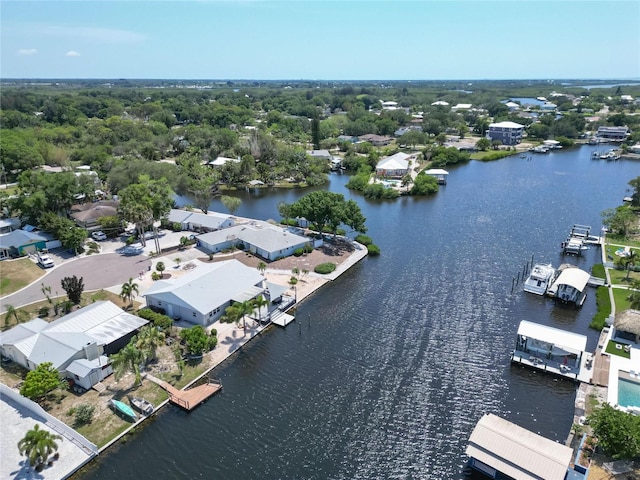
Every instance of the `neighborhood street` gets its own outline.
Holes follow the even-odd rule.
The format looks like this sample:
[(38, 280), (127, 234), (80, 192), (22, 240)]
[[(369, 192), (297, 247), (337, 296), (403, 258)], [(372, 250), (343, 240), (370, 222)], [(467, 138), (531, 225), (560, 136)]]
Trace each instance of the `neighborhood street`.
[(0, 310), (4, 311), (7, 304), (17, 307), (45, 299), (41, 284), (51, 287), (51, 297), (65, 295), (65, 291), (61, 287), (61, 278), (75, 275), (79, 278), (82, 277), (86, 291), (104, 288), (124, 283), (131, 277), (136, 279), (141, 271), (146, 272), (151, 264), (151, 260), (146, 255), (126, 256), (114, 253), (103, 254), (87, 256), (79, 259), (65, 262), (51, 270), (37, 281), (22, 290), (0, 299)]

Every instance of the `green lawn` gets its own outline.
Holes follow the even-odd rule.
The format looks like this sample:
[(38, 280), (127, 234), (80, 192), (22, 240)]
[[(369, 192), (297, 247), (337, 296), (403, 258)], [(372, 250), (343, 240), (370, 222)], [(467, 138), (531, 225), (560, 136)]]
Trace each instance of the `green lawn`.
[[(632, 271), (628, 272), (625, 270), (609, 269), (609, 273), (612, 285), (622, 285), (629, 286), (633, 280), (640, 280), (640, 272), (636, 272)], [(627, 281), (627, 275), (628, 274), (629, 278)]]
[(627, 299), (630, 292), (626, 289), (614, 288), (613, 293), (615, 308), (615, 312), (620, 312), (629, 308), (630, 303)]
[[(634, 239), (630, 239), (621, 235), (609, 234), (606, 235), (606, 244), (614, 244), (640, 248), (640, 240)], [(614, 251), (618, 249), (620, 247), (614, 247)]]
[(28, 258), (23, 258), (14, 260), (5, 260), (0, 263), (0, 296), (5, 296), (14, 292), (28, 285), (44, 275), (45, 271)]

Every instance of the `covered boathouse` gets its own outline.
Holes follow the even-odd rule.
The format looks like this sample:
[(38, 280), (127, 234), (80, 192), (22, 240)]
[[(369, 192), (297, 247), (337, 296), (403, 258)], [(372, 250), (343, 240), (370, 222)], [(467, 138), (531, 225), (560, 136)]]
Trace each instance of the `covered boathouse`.
[(589, 273), (576, 267), (565, 265), (559, 268), (560, 272), (553, 284), (548, 290), (547, 294), (556, 300), (566, 304), (575, 304), (576, 308), (582, 306), (586, 298), (585, 289), (589, 282), (590, 278)]
[(511, 358), (512, 362), (517, 363), (583, 382), (589, 382), (592, 375), (593, 354), (586, 352), (587, 340), (586, 336), (547, 326), (523, 320), (519, 326), (517, 336), (516, 345)]
[(533, 480), (572, 480), (585, 479), (584, 475), (572, 469), (571, 465), (573, 450), (566, 446), (543, 437), (512, 423), (493, 414), (485, 414), (478, 422), (470, 437), (466, 452), (469, 457), (469, 466), (489, 477), (494, 479)]

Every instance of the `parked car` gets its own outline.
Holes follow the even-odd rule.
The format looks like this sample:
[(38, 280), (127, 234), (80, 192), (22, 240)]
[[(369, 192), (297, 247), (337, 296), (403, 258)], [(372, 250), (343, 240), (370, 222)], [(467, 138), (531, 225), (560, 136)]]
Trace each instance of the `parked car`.
[(107, 237), (105, 233), (101, 231), (93, 231), (91, 235), (94, 240), (98, 241), (102, 241), (107, 239)]
[(51, 258), (47, 253), (39, 253), (37, 256), (38, 263), (44, 268), (51, 268), (55, 266), (55, 264)]

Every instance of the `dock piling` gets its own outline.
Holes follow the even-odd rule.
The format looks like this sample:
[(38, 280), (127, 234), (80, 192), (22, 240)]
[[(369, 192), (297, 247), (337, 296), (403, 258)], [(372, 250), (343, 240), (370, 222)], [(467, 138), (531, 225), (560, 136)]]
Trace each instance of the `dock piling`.
[(515, 284), (515, 277), (512, 277), (512, 282), (511, 293), (513, 293)]

